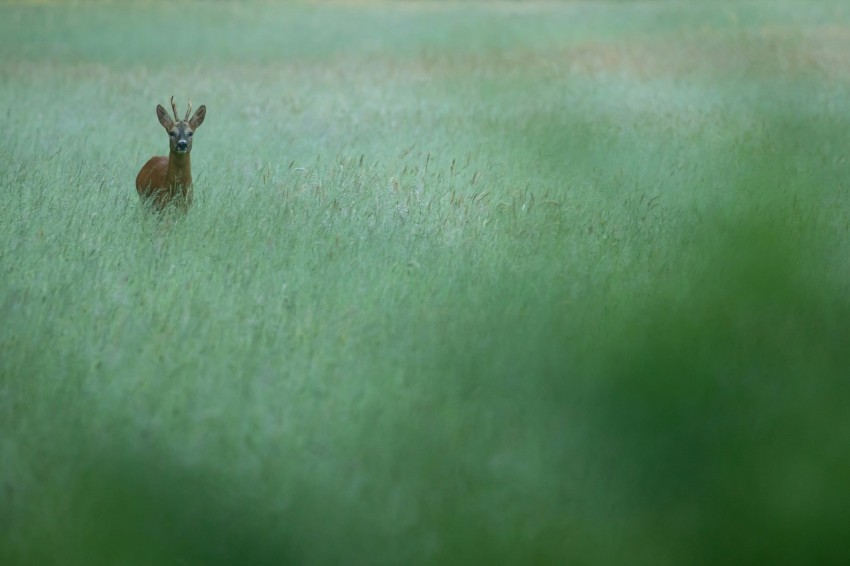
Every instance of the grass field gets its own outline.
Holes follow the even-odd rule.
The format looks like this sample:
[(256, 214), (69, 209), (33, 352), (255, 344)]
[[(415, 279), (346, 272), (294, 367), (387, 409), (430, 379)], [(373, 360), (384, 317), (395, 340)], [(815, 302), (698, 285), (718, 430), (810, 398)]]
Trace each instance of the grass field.
[[(850, 557), (850, 410), (850, 5), (844, 2), (377, 2), (373, 3), (174, 2), (17, 2), (0, 4), (0, 497), (0, 563), (36, 565), (337, 564), (841, 564)], [(195, 203), (188, 216), (157, 217), (139, 205), (134, 175), (148, 158), (168, 150), (153, 108), (173, 96), (208, 108), (194, 141)]]

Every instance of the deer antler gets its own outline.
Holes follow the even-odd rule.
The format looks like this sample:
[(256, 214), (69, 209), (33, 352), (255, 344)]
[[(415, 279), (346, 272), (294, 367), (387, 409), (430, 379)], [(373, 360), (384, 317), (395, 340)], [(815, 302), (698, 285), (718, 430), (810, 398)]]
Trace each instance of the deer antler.
[(179, 119), (177, 113), (173, 95), (171, 97), (171, 104), (174, 116), (175, 121), (179, 121)]
[(188, 121), (192, 109), (191, 98), (189, 98), (188, 105), (188, 109), (185, 115), (184, 120), (184, 121)]

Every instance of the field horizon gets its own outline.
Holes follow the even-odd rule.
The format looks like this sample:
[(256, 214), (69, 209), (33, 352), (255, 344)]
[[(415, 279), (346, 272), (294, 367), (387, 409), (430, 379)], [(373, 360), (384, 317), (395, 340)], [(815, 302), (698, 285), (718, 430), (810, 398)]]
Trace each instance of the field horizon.
[[(844, 563), (850, 552), (843, 533), (850, 509), (847, 399), (850, 362), (850, 168), (846, 152), (850, 111), (850, 8), (839, 2), (357, 2), (353, 3), (175, 2), (3, 3), (0, 7), (0, 192), (0, 562), (4, 564), (613, 564)], [(168, 140), (154, 112), (174, 95), (178, 108), (208, 106), (191, 151), (195, 198), (189, 214), (150, 214), (135, 195), (134, 178), (148, 157), (167, 154)]]

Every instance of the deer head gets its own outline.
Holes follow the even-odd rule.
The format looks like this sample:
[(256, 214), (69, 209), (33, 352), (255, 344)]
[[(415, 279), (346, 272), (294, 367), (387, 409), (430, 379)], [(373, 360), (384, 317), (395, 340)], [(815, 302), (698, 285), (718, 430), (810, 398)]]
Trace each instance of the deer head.
[(186, 114), (182, 121), (178, 117), (176, 107), (173, 96), (171, 96), (171, 103), (174, 119), (170, 117), (165, 109), (161, 105), (157, 105), (156, 111), (159, 121), (168, 133), (170, 141), (170, 150), (172, 154), (181, 155), (186, 155), (191, 151), (193, 134), (196, 129), (203, 123), (205, 116), (206, 109), (204, 105), (198, 108), (195, 113), (191, 118), (189, 118), (192, 108), (190, 99)]

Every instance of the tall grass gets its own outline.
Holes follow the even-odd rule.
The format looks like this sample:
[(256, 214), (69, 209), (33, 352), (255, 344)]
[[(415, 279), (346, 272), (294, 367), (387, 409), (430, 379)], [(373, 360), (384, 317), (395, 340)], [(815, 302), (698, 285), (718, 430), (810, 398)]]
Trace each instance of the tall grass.
[[(554, 563), (841, 563), (847, 558), (848, 396), (850, 348), (848, 163), (846, 159), (848, 11), (842, 4), (557, 3), (308, 5), (180, 2), (0, 6), (0, 191), (0, 562), (7, 564)], [(132, 183), (140, 165), (167, 146), (153, 109), (172, 94), (209, 107), (194, 142), (195, 204), (188, 216), (156, 217), (139, 204)]]

